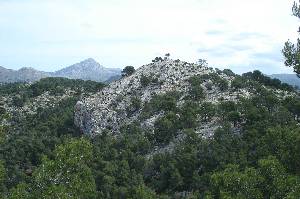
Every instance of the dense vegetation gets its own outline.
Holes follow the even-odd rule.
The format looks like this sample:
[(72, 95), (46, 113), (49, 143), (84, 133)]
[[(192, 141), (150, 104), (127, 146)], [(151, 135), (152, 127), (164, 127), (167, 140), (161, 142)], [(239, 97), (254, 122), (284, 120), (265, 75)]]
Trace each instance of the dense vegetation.
[[(3, 198), (23, 199), (32, 198), (101, 198), (131, 198), (135, 199), (148, 198), (207, 198), (300, 198), (300, 128), (298, 124), (300, 112), (300, 98), (296, 95), (281, 97), (276, 95), (271, 88), (284, 89), (290, 91), (292, 88), (265, 77), (257, 71), (240, 76), (235, 76), (231, 85), (215, 74), (194, 77), (190, 79), (189, 95), (181, 107), (177, 103), (182, 93), (174, 92), (156, 96), (142, 108), (139, 99), (133, 98), (127, 112), (132, 114), (140, 109), (142, 120), (162, 111), (166, 113), (155, 122), (155, 129), (153, 133), (141, 128), (138, 122), (122, 127), (120, 135), (114, 136), (108, 131), (93, 138), (83, 136), (73, 124), (73, 110), (80, 93), (89, 91), (94, 92), (102, 88), (103, 84), (73, 80), (47, 78), (31, 85), (17, 84), (0, 86), (3, 95), (20, 93), (32, 97), (46, 91), (59, 95), (62, 89), (69, 88), (77, 89), (78, 94), (62, 101), (54, 108), (39, 109), (37, 114), (21, 118), (16, 125), (9, 127), (0, 127), (0, 188)], [(257, 94), (248, 99), (241, 98), (238, 102), (224, 101), (218, 104), (204, 102), (205, 93), (200, 84), (207, 80), (212, 81), (219, 89), (232, 91), (247, 87), (256, 90)], [(211, 123), (217, 117), (220, 125), (211, 137), (204, 137), (194, 132), (199, 123)], [(173, 142), (177, 142), (172, 149), (158, 152), (154, 149), (168, 149)]]
[(256, 70), (252, 72), (250, 72), (243, 74), (243, 77), (254, 80), (267, 86), (273, 87), (279, 89), (288, 91), (292, 91), (293, 89), (294, 88), (290, 85), (285, 83), (283, 83), (278, 79), (273, 79), (269, 77), (263, 75), (260, 71)]

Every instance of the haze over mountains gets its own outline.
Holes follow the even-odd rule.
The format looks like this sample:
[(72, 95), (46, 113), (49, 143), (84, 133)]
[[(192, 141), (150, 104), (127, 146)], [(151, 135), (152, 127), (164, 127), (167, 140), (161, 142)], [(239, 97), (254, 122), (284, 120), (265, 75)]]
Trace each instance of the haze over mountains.
[(269, 76), (272, 78), (276, 78), (285, 83), (289, 84), (293, 86), (296, 86), (300, 88), (300, 78), (296, 76), (298, 75), (295, 74), (273, 74)]
[(113, 68), (106, 68), (91, 58), (88, 59), (54, 72), (48, 72), (36, 70), (34, 68), (26, 67), (22, 68), (18, 70), (7, 69), (0, 66), (0, 83), (26, 82), (34, 82), (46, 77), (63, 77), (71, 79), (75, 79), (90, 80), (99, 82), (103, 82), (112, 79), (117, 76), (121, 75), (121, 69)]

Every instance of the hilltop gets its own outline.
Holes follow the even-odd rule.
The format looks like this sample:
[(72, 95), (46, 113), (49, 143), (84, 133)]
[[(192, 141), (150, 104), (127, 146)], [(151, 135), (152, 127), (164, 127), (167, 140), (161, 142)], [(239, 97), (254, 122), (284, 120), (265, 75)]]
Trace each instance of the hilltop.
[[(168, 111), (163, 108), (153, 107), (156, 100), (167, 101), (166, 103), (174, 103), (175, 108), (183, 107), (187, 103), (192, 101), (199, 104), (208, 103), (216, 105), (228, 101), (236, 103), (243, 98), (248, 98), (258, 93), (255, 87), (246, 84), (247, 81), (250, 82), (249, 78), (242, 78), (227, 69), (223, 71), (214, 69), (202, 64), (192, 63), (165, 58), (143, 66), (137, 69), (135, 73), (128, 77), (125, 77), (110, 84), (101, 91), (88, 98), (85, 98), (78, 102), (75, 108), (75, 123), (84, 133), (91, 134), (99, 134), (108, 129), (114, 133), (119, 133), (122, 126), (135, 122), (140, 122), (143, 127), (153, 129), (155, 121), (164, 116)], [(212, 120), (213, 124), (209, 123), (204, 124), (200, 122), (195, 126), (196, 132), (208, 134), (202, 136), (210, 136), (215, 129), (219, 126), (217, 117)], [(292, 94), (286, 91), (278, 90), (274, 90), (279, 95), (288, 96)], [(293, 90), (290, 86), (283, 84), (288, 89)]]

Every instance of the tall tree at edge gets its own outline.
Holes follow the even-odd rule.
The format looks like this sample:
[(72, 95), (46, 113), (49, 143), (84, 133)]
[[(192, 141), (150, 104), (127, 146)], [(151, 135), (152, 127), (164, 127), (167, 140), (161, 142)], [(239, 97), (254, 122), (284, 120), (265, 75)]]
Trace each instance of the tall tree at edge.
[[(285, 65), (289, 67), (292, 67), (299, 78), (300, 78), (300, 40), (298, 37), (296, 45), (289, 40), (286, 42), (282, 52), (285, 58)], [(300, 6), (298, 3), (294, 2), (292, 9), (293, 16), (294, 16), (300, 19)], [(300, 33), (300, 29), (299, 27), (298, 33)], [(300, 2), (300, 0), (299, 0), (299, 4)]]

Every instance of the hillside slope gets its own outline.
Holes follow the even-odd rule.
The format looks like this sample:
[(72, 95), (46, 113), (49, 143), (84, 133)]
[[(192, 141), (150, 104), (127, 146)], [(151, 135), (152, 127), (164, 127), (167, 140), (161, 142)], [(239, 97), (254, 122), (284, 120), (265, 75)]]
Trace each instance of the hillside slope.
[[(151, 103), (158, 99), (163, 100), (164, 95), (170, 94), (174, 96), (177, 108), (189, 101), (196, 101), (200, 104), (206, 102), (217, 104), (224, 101), (231, 101), (236, 102), (241, 98), (247, 98), (254, 94), (256, 90), (249, 87), (234, 89), (236, 88), (230, 88), (235, 76), (232, 72), (228, 73), (219, 71), (218, 73), (213, 69), (202, 65), (184, 62), (177, 60), (165, 59), (140, 67), (133, 75), (121, 79), (110, 84), (99, 93), (91, 97), (78, 102), (75, 108), (75, 124), (84, 132), (90, 134), (99, 134), (108, 129), (114, 133), (118, 133), (123, 125), (137, 121), (151, 129), (157, 119), (162, 117), (166, 111), (160, 110), (153, 112), (148, 110)], [(201, 122), (197, 127), (199, 133), (201, 130)], [(206, 131), (207, 134), (212, 134), (214, 128), (210, 131)]]

